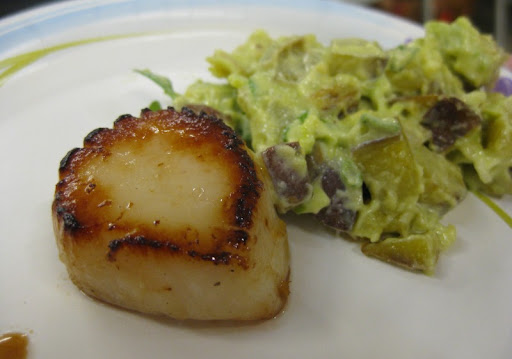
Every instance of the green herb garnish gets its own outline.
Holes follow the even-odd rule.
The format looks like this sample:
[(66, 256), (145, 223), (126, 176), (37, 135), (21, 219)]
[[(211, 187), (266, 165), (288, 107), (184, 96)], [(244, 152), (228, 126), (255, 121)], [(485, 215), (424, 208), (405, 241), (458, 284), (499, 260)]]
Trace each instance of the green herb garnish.
[(179, 94), (175, 92), (172, 83), (167, 77), (159, 75), (147, 69), (139, 70), (140, 69), (135, 69), (134, 71), (146, 77), (151, 80), (163, 89), (165, 94), (169, 96), (171, 99), (175, 99)]

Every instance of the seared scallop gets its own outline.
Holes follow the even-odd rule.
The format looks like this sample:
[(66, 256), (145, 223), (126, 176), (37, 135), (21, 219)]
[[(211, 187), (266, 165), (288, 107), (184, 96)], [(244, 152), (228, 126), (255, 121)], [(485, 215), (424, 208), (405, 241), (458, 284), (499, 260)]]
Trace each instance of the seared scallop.
[(170, 108), (156, 112), (143, 110), (139, 119), (125, 114), (116, 120), (112, 129), (98, 128), (85, 137), (83, 148), (73, 149), (61, 160), (52, 211), (55, 233), (61, 259), (66, 266), (71, 280), (86, 294), (112, 304), (144, 313), (161, 314), (180, 319), (223, 320), (250, 320), (271, 318), (282, 310), (288, 295), (289, 257), (286, 227), (277, 215), (272, 201), (271, 184), (261, 160), (219, 118), (203, 113), (199, 115), (185, 108), (181, 113)]

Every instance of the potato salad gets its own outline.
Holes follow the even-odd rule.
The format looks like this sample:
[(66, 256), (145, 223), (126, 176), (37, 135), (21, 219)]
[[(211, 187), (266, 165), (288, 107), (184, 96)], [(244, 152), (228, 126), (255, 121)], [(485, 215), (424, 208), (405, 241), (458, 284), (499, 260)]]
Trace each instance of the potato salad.
[(440, 254), (454, 242), (457, 229), (441, 222), (443, 215), (463, 200), (469, 189), (496, 196), (512, 193), (512, 97), (491, 90), (499, 77), (506, 55), (490, 36), (479, 33), (465, 17), (451, 23), (431, 22), (426, 24), (424, 37), (408, 41), (392, 49), (383, 49), (377, 42), (354, 38), (337, 38), (325, 46), (312, 35), (273, 38), (263, 30), (257, 31), (232, 52), (217, 50), (208, 60), (211, 73), (222, 80), (214, 83), (199, 81), (192, 84), (181, 94), (175, 94), (169, 81), (148, 71), (142, 72), (164, 87), (173, 98), (172, 105), (177, 108), (187, 107), (200, 111), (213, 111), (238, 133), (263, 160), (274, 185), (275, 206), (280, 213), (293, 212), (314, 217), (325, 226), (354, 239), (362, 241), (362, 251), (367, 255), (412, 270), (432, 274)]

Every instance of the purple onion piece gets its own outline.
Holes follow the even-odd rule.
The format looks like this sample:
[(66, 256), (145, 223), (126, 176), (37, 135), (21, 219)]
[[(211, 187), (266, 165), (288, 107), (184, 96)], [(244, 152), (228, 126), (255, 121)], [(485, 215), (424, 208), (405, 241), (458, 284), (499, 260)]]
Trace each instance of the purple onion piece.
[(493, 90), (494, 92), (498, 92), (504, 94), (502, 95), (508, 96), (512, 95), (512, 79), (507, 77), (500, 77), (497, 81)]

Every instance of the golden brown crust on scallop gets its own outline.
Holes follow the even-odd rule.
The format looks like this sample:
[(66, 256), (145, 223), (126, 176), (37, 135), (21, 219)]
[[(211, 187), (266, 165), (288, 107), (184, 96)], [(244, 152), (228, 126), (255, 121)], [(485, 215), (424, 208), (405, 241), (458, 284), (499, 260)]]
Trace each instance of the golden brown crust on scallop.
[[(248, 236), (246, 230), (252, 227), (252, 212), (260, 194), (262, 184), (256, 173), (255, 166), (247, 152), (244, 144), (229, 127), (216, 118), (206, 115), (198, 116), (187, 110), (180, 112), (169, 109), (158, 112), (143, 110), (140, 119), (125, 114), (115, 121), (113, 129), (101, 128), (94, 130), (84, 138), (84, 148), (71, 150), (61, 161), (59, 169), (61, 180), (57, 185), (53, 209), (61, 225), (76, 241), (80, 241), (83, 235), (86, 240), (107, 225), (109, 229), (118, 229), (119, 224), (99, 218), (101, 207), (110, 205), (102, 201), (95, 201), (98, 191), (94, 182), (85, 182), (77, 177), (77, 171), (92, 157), (106, 158), (110, 155), (109, 146), (120, 141), (129, 140), (134, 137), (141, 138), (152, 135), (156, 131), (187, 131), (187, 136), (180, 137), (178, 144), (186, 149), (193, 149), (199, 146), (210, 151), (210, 155), (218, 157), (227, 166), (235, 189), (224, 208), (226, 221), (232, 225), (233, 229), (219, 232), (215, 236), (218, 240), (205, 246), (204, 241), (191, 241), (187, 230), (162, 237), (157, 225), (140, 227), (137, 232), (109, 242), (108, 260), (115, 260), (116, 251), (129, 247), (133, 250), (165, 251), (176, 256), (187, 256), (196, 260), (212, 261), (217, 264), (227, 264), (233, 261), (242, 267), (247, 267), (247, 260), (244, 256), (244, 250), (247, 246)], [(93, 211), (90, 207), (91, 203), (95, 203), (97, 209)]]
[[(88, 294), (111, 303), (143, 312), (164, 314), (177, 318), (208, 319), (260, 319), (274, 316), (285, 303), (288, 291), (288, 251), (285, 226), (274, 211), (266, 173), (261, 165), (234, 132), (219, 119), (205, 113), (199, 115), (185, 108), (180, 112), (171, 108), (157, 112), (143, 110), (139, 119), (125, 114), (116, 120), (112, 129), (100, 128), (89, 133), (84, 139), (83, 147), (70, 150), (60, 162), (59, 176), (52, 208), (54, 227), (60, 254), (74, 283)], [(256, 298), (252, 307), (250, 295)]]

